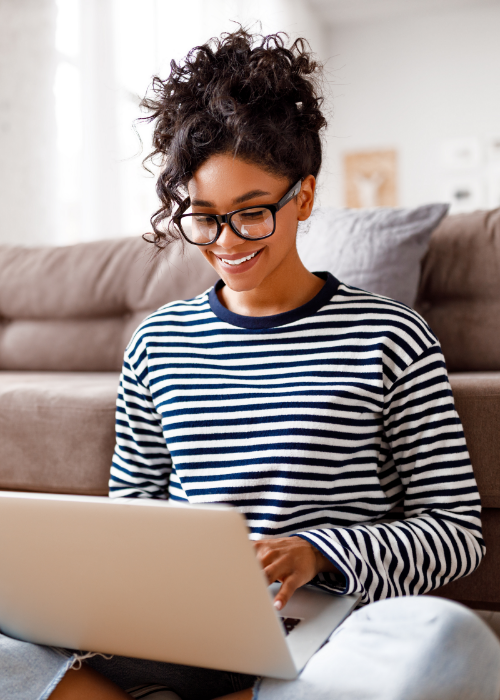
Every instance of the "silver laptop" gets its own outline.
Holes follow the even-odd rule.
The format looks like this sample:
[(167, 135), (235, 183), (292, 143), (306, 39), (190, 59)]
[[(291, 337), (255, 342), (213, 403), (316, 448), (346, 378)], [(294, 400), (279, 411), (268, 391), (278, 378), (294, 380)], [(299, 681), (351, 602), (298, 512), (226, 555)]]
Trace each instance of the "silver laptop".
[(37, 643), (286, 679), (295, 678), (315, 652), (358, 603), (358, 596), (334, 596), (307, 588), (299, 589), (279, 614), (271, 602), (279, 584), (268, 586), (251, 544), (244, 518), (237, 510), (219, 505), (186, 505), (148, 499), (121, 499), (0, 492), (0, 629), (9, 636)]

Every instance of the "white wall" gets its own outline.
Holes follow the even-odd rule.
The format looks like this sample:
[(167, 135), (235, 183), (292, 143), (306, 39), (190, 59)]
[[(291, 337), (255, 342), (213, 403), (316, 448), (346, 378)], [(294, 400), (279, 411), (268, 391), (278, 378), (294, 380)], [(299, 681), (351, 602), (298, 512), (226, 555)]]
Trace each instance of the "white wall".
[(443, 198), (439, 158), (440, 143), (444, 139), (475, 136), (485, 140), (500, 135), (500, 6), (455, 11), (447, 13), (344, 26), (332, 30), (329, 62), (335, 113), (329, 130), (328, 153), (324, 176), (325, 182), (321, 196), (322, 203), (343, 206), (343, 186), (340, 157), (344, 151), (366, 150), (395, 147), (399, 152), (399, 204), (409, 206)]
[(0, 0), (0, 244), (69, 244), (84, 240), (136, 234), (149, 230), (149, 218), (157, 207), (153, 180), (145, 176), (140, 161), (149, 150), (149, 130), (143, 130), (144, 148), (142, 155), (132, 125), (140, 113), (137, 105), (155, 73), (167, 76), (171, 58), (181, 59), (191, 47), (234, 27), (233, 19), (258, 29), (257, 20), (261, 20), (263, 33), (285, 30), (292, 36), (307, 36), (314, 50), (324, 57), (328, 44), (328, 33), (318, 14), (311, 11), (307, 0), (170, 0)]
[[(186, 0), (180, 5), (169, 0), (80, 0), (86, 9), (94, 8), (97, 24), (104, 29), (102, 13), (106, 9), (107, 29), (94, 39), (107, 50), (105, 58), (88, 42), (74, 58), (73, 70), (84, 69), (80, 172), (57, 179), (58, 162), (54, 83), (57, 55), (55, 38), (56, 0), (0, 0), (0, 243), (68, 243), (95, 238), (136, 233), (147, 228), (149, 216), (155, 206), (154, 183), (143, 176), (131, 123), (137, 115), (137, 96), (142, 95), (153, 73), (159, 69), (165, 75), (170, 57), (180, 58), (191, 45), (232, 26), (229, 19), (251, 22), (261, 18), (264, 33), (283, 29), (293, 36), (304, 35), (321, 58), (329, 57), (327, 70), (334, 107), (319, 190), (320, 204), (343, 205), (341, 157), (344, 151), (397, 147), (400, 159), (399, 200), (402, 205), (413, 205), (442, 198), (439, 147), (444, 138), (476, 136), (485, 139), (500, 135), (500, 8), (492, 6), (410, 18), (403, 18), (328, 28), (306, 0)], [(75, 112), (77, 79), (59, 87), (59, 102)], [(59, 109), (58, 119), (68, 121), (64, 138), (77, 145), (78, 120), (66, 118)], [(128, 18), (129, 29), (115, 25), (109, 12), (114, 2), (114, 17)], [(68, 210), (56, 198), (69, 187)], [(83, 22), (81, 40), (93, 30)], [(76, 153), (70, 153), (69, 168), (79, 160)], [(58, 0), (60, 9), (65, 2), (76, 5), (78, 0)], [(151, 21), (156, 22), (156, 33), (151, 34)]]
[(50, 239), (56, 227), (56, 215), (54, 204), (56, 185), (56, 164), (57, 158), (55, 105), (52, 97), (56, 63), (55, 36), (56, 9), (53, 0), (0, 0), (0, 243), (23, 244), (42, 244)]

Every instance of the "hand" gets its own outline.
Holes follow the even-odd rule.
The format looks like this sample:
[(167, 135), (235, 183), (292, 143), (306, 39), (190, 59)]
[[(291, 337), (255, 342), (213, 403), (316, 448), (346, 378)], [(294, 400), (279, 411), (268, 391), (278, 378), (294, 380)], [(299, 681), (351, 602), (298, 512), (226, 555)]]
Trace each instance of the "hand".
[(274, 606), (280, 611), (286, 604), (296, 589), (312, 580), (319, 572), (336, 571), (335, 566), (317, 549), (307, 541), (297, 536), (267, 539), (253, 542), (259, 562), (264, 570), (269, 584), (279, 580), (282, 585), (274, 601)]

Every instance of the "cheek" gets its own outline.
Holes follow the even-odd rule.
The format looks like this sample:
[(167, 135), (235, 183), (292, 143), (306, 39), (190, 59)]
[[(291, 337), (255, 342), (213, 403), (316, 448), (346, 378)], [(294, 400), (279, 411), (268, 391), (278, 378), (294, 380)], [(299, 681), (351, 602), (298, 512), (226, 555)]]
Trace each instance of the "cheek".
[[(275, 243), (276, 249), (287, 252), (296, 245), (297, 225), (298, 223), (293, 211), (289, 212), (283, 211), (278, 214), (276, 230), (275, 235), (270, 240), (274, 239), (273, 243)], [(279, 218), (279, 214), (284, 215)]]
[(213, 266), (212, 263), (214, 259), (213, 256), (210, 255), (208, 250), (207, 249), (202, 247), (198, 247), (199, 254), (201, 254), (209, 264)]

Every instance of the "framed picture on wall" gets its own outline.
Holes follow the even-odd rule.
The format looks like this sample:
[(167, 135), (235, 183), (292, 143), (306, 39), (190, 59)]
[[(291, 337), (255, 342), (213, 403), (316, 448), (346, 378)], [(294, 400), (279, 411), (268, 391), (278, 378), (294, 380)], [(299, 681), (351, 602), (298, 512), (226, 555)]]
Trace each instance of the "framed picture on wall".
[(345, 206), (351, 208), (367, 208), (381, 206), (397, 206), (397, 150), (383, 150), (345, 153), (343, 158), (345, 193)]
[(444, 183), (443, 199), (451, 203), (450, 213), (461, 213), (470, 212), (484, 207), (484, 187), (483, 182), (477, 177), (473, 176), (453, 177)]

